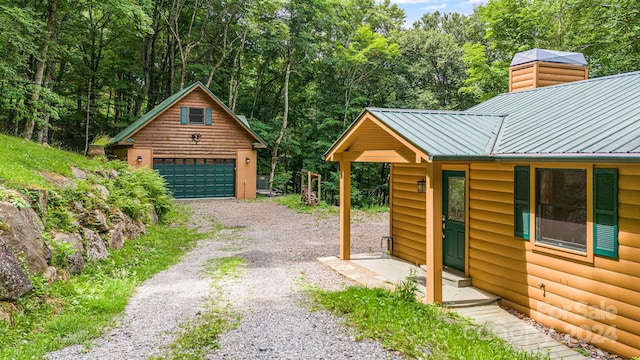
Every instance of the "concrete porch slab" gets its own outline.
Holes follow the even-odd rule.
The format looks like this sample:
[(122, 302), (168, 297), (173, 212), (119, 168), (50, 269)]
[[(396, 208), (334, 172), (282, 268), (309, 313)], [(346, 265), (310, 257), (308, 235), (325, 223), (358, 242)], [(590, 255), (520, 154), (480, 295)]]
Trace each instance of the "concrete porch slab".
[[(330, 257), (319, 258), (318, 261), (331, 269), (348, 278), (367, 287), (383, 287), (391, 289), (411, 275), (416, 276), (418, 281), (419, 297), (426, 297), (426, 271), (418, 266), (413, 265), (398, 258), (379, 253), (353, 254), (350, 261), (343, 261), (334, 256)], [(457, 307), (474, 306), (491, 303), (497, 301), (499, 297), (473, 287), (465, 287), (459, 288), (443, 283), (443, 305), (450, 307)]]

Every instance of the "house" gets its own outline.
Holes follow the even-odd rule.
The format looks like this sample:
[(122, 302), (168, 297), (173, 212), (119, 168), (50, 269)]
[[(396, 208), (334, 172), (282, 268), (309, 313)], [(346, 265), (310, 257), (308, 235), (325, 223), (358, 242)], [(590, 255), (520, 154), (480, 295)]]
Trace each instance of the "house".
[(510, 92), (497, 96), (466, 111), (441, 111), (367, 108), (325, 154), (326, 161), (340, 161), (340, 259), (350, 259), (350, 202), (349, 195), (351, 162), (391, 162), (390, 191), (390, 235), (393, 239), (392, 254), (415, 264), (425, 265), (427, 270), (427, 302), (442, 302), (442, 271), (452, 269), (470, 277), (472, 285), (500, 296), (504, 304), (556, 330), (590, 342), (606, 350), (629, 357), (640, 356), (640, 71), (586, 80), (586, 62), (581, 54), (536, 50), (515, 55), (510, 72)]
[(116, 135), (111, 141), (111, 145), (117, 158), (127, 161), (131, 166), (143, 166), (157, 170), (165, 178), (168, 187), (176, 198), (203, 198), (234, 197), (240, 199), (256, 198), (257, 149), (266, 148), (264, 141), (252, 130), (246, 118), (235, 114), (202, 83), (196, 82), (166, 99), (146, 114)]

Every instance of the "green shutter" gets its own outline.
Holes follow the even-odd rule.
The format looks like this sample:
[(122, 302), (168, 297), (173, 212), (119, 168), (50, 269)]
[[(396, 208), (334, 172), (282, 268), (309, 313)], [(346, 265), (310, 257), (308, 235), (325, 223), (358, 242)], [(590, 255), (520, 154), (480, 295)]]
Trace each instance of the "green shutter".
[(618, 201), (617, 197), (618, 189), (618, 178), (617, 169), (594, 169), (593, 176), (593, 188), (594, 194), (593, 198), (594, 218), (594, 254), (615, 258), (618, 258), (618, 236), (617, 213)]
[(212, 109), (210, 108), (206, 108), (205, 111), (205, 125), (207, 126), (211, 126), (212, 124)]
[(530, 171), (529, 167), (521, 166), (516, 166), (514, 170), (514, 236), (522, 238), (529, 239), (530, 219)]
[(180, 123), (184, 125), (187, 124), (188, 124), (188, 108), (183, 106), (182, 108), (181, 106), (181, 121)]

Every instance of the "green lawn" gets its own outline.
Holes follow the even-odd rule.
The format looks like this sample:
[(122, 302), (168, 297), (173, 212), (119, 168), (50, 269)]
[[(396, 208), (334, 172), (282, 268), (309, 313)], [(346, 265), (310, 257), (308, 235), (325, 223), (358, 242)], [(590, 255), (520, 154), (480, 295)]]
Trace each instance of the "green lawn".
[[(329, 310), (340, 316), (344, 316), (348, 325), (354, 327), (361, 338), (370, 338), (379, 341), (385, 348), (399, 352), (411, 358), (490, 360), (498, 359), (511, 360), (515, 359), (528, 360), (549, 359), (545, 354), (532, 354), (517, 351), (483, 327), (478, 326), (452, 312), (436, 305), (429, 305), (415, 301), (412, 294), (405, 291), (393, 292), (382, 289), (371, 289), (360, 287), (351, 287), (343, 291), (331, 292), (311, 290), (310, 294), (319, 308)], [(411, 288), (404, 288), (410, 292)]]

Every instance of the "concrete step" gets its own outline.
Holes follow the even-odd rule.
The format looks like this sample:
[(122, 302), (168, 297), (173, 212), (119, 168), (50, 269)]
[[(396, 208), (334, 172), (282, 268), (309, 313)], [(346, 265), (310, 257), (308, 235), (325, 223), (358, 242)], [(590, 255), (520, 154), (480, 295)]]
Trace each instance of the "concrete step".
[(472, 285), (471, 277), (466, 277), (462, 272), (455, 269), (445, 267), (443, 270), (443, 283), (457, 288), (468, 287)]
[[(443, 267), (442, 278), (443, 284), (458, 288), (468, 287), (472, 286), (471, 278), (465, 276), (463, 272), (449, 267)], [(421, 268), (426, 271), (426, 265), (420, 265)]]

